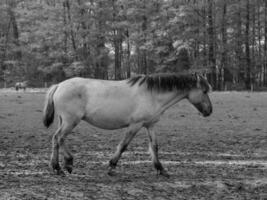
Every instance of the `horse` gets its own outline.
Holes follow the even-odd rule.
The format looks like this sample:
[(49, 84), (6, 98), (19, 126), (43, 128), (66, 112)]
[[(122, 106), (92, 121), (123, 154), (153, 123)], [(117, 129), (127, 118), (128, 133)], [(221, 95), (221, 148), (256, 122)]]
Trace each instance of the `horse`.
[[(127, 79), (118, 81), (112, 80), (103, 80), (75, 77), (51, 86), (47, 92), (43, 112), (43, 123), (48, 128), (53, 122), (54, 116), (58, 116), (58, 128), (52, 138), (52, 150), (50, 162), (51, 167), (54, 172), (59, 175), (65, 175), (64, 168), (67, 172), (72, 173), (73, 167), (73, 156), (65, 144), (66, 136), (71, 133), (72, 129), (76, 126), (83, 120), (96, 127), (108, 130), (113, 130), (128, 127), (124, 136), (118, 145), (116, 150), (109, 162), (108, 171), (108, 175), (113, 175), (118, 161), (130, 142), (141, 128), (145, 128), (149, 141), (149, 149), (151, 153), (152, 161), (157, 174), (169, 177), (169, 175), (162, 165), (158, 157), (158, 144), (156, 135), (154, 129), (154, 125), (160, 120), (160, 116), (169, 108), (183, 99), (187, 99), (205, 117), (209, 116), (212, 112), (212, 104), (208, 95), (211, 87), (207, 80), (200, 75), (194, 74), (155, 74), (151, 75), (140, 75)], [(59, 151), (60, 147), (63, 151), (63, 169), (59, 164)]]
[(16, 82), (15, 84), (15, 88), (17, 92), (19, 89), (23, 89), (25, 91), (27, 87), (27, 81), (22, 81), (24, 82)]

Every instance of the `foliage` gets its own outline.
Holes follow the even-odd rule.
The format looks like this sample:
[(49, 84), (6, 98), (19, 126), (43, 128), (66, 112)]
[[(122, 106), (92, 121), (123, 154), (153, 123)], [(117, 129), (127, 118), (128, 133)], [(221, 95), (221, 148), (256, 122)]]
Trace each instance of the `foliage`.
[(0, 1), (0, 31), (0, 75), (3, 81), (3, 75), (6, 71), (5, 62), (10, 61), (20, 63), (16, 73), (11, 75), (17, 76), (21, 79), (28, 79), (32, 81), (52, 81), (56, 82), (74, 76), (80, 76), (107, 79), (113, 78), (120, 79), (128, 77), (133, 73), (151, 73), (163, 71), (175, 72), (184, 71), (198, 71), (209, 73), (208, 77), (214, 80), (214, 86), (218, 89), (223, 87), (225, 81), (236, 83), (248, 80), (251, 84), (267, 85), (267, 47), (266, 43), (267, 35), (267, 3), (261, 0), (251, 1), (208, 0), (190, 1), (179, 0), (175, 1), (171, 0), (160, 1), (156, 0), (77, 0), (73, 1), (65, 0), (34, 1), (30, 0)]

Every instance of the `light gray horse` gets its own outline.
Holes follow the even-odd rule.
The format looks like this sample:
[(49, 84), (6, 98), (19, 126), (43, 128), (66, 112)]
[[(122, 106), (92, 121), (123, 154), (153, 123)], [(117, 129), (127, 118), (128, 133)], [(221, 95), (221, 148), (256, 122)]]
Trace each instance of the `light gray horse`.
[(52, 144), (51, 167), (58, 174), (64, 174), (59, 164), (59, 148), (63, 149), (64, 161), (64, 168), (71, 174), (73, 166), (73, 157), (64, 142), (65, 138), (78, 123), (83, 120), (97, 127), (104, 129), (111, 130), (128, 127), (124, 137), (119, 144), (115, 153), (109, 163), (109, 175), (113, 174), (113, 172), (121, 155), (126, 149), (128, 145), (139, 130), (143, 127), (147, 130), (147, 134), (149, 139), (149, 146), (154, 166), (159, 174), (169, 177), (158, 158), (158, 146), (156, 136), (153, 127), (160, 119), (165, 110), (183, 99), (187, 99), (206, 117), (212, 113), (212, 106), (208, 94), (211, 88), (206, 79), (199, 75), (183, 74), (184, 75), (174, 74), (157, 74), (146, 76), (136, 76), (127, 80), (117, 81), (113, 81), (79, 78), (73, 78), (52, 86), (47, 93), (44, 109), (44, 115), (43, 122), (47, 128), (53, 121), (55, 112), (59, 119), (59, 126), (52, 139)]

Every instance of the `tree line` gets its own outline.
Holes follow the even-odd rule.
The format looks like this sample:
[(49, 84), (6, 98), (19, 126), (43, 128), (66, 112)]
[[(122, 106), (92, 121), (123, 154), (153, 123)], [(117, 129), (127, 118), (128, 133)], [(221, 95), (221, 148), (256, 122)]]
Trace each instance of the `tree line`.
[(77, 76), (119, 80), (130, 77), (134, 74), (149, 74), (159, 72), (196, 72), (205, 74), (215, 89), (222, 90), (226, 88), (241, 89), (249, 89), (267, 87), (267, 1), (259, 0), (123, 0), (0, 0), (0, 62), (0, 81), (10, 83), (16, 81), (28, 80), (35, 86), (40, 82), (58, 82), (70, 77)]

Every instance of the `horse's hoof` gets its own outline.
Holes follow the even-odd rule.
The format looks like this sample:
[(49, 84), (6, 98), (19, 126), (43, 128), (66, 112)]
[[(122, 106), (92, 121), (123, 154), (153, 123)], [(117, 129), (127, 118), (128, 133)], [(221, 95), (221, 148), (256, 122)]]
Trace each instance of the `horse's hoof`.
[(60, 176), (65, 177), (66, 175), (63, 170), (59, 169), (61, 170), (56, 170), (56, 174)]
[(73, 169), (73, 157), (64, 157), (64, 165), (63, 163), (64, 168), (67, 172), (71, 174)]
[(51, 163), (51, 167), (54, 173), (57, 175), (65, 176), (65, 175), (64, 171), (63, 171), (58, 163), (52, 162)]
[(160, 175), (166, 178), (170, 178), (170, 175), (164, 170), (163, 170), (159, 172), (159, 176)]
[(65, 175), (64, 171), (60, 169), (61, 170), (52, 169), (51, 171), (51, 175), (55, 175), (64, 177)]
[(71, 166), (65, 166), (64, 168), (66, 169), (69, 174), (71, 174), (73, 169)]
[(112, 170), (109, 170), (107, 174), (110, 176), (115, 176), (116, 174), (116, 172)]

